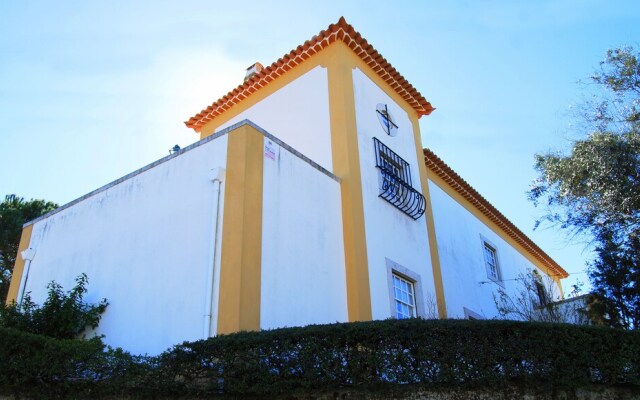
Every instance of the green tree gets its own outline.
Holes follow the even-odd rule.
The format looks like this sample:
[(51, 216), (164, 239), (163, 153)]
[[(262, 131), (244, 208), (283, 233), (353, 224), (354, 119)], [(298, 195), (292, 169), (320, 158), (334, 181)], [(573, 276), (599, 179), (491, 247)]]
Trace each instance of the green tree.
[(535, 167), (541, 176), (535, 182), (529, 194), (536, 204), (540, 199), (544, 198), (548, 207), (544, 219), (576, 234), (589, 233), (596, 238), (604, 230), (614, 233), (616, 237), (624, 237), (640, 229), (640, 134), (637, 130), (623, 133), (597, 132), (592, 133), (582, 140), (575, 141), (570, 154), (550, 153), (535, 156)]
[(102, 313), (106, 310), (108, 303), (106, 299), (102, 299), (98, 304), (91, 304), (84, 302), (83, 298), (87, 291), (88, 279), (85, 273), (76, 278), (76, 285), (68, 292), (63, 292), (61, 285), (52, 281), (48, 286), (48, 295), (41, 307), (32, 301), (30, 295), (26, 293), (21, 303), (0, 304), (0, 326), (11, 328), (60, 339), (74, 339), (84, 332), (87, 327), (94, 329), (98, 326)]
[(640, 260), (636, 239), (640, 236), (640, 67), (639, 63), (640, 55), (631, 46), (608, 51), (605, 59), (596, 72), (589, 80), (601, 90), (583, 108), (584, 127), (590, 130), (584, 139), (576, 140), (569, 155), (556, 152), (535, 155), (535, 167), (539, 174), (529, 193), (530, 199), (537, 205), (544, 204), (546, 208), (543, 220), (574, 234), (586, 236), (595, 247), (597, 258), (589, 265), (590, 277), (595, 293), (600, 295), (602, 309), (611, 325), (638, 330), (637, 308), (640, 297), (640, 281), (638, 275)]
[(23, 224), (57, 208), (57, 204), (43, 200), (34, 200), (26, 201), (22, 198), (12, 194), (6, 196), (4, 201), (0, 205), (0, 302), (4, 302), (7, 295), (13, 269), (16, 259)]
[(603, 231), (599, 238), (595, 250), (598, 257), (589, 264), (589, 275), (595, 292), (603, 301), (596, 303), (590, 311), (593, 320), (600, 319), (609, 326), (640, 329), (640, 238), (636, 231), (624, 240), (614, 239), (615, 235)]

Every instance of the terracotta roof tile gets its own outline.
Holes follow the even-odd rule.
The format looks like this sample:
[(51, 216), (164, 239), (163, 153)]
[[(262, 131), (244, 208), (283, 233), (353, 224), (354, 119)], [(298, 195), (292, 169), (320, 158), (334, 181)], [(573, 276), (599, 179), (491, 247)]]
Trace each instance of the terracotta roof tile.
[(483, 214), (496, 224), (501, 230), (519, 244), (535, 258), (548, 268), (560, 278), (567, 278), (569, 274), (510, 221), (481, 195), (443, 161), (430, 150), (425, 148), (423, 150), (425, 163), (428, 169), (434, 173), (448, 184), (457, 192), (466, 199)]
[(433, 111), (431, 104), (368, 43), (342, 16), (339, 21), (313, 37), (258, 73), (252, 78), (242, 84), (185, 122), (187, 126), (199, 132), (203, 125), (210, 121), (235, 104), (245, 99), (257, 90), (337, 40), (341, 40), (347, 45), (403, 98), (412, 106), (419, 116), (427, 115)]

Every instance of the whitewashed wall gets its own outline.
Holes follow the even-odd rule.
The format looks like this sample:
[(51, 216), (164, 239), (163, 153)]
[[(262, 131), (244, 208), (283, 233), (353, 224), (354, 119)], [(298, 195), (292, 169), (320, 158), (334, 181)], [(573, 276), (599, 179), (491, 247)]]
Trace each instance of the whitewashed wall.
[(264, 156), (263, 206), (262, 281), (261, 290), (261, 329), (323, 323), (346, 322), (347, 316), (346, 280), (342, 227), (340, 184), (335, 180), (273, 141), (265, 137), (265, 148), (272, 157)]
[(31, 267), (26, 290), (31, 292), (34, 301), (41, 303), (46, 297), (46, 285), (54, 279), (68, 290), (74, 285), (74, 278), (85, 272), (89, 278), (87, 301), (97, 303), (101, 297), (110, 301), (96, 334), (104, 334), (106, 343), (125, 348), (134, 353), (158, 353), (179, 342), (202, 338), (204, 325), (206, 280), (212, 248), (212, 219), (214, 186), (211, 180), (211, 169), (226, 165), (227, 136), (225, 135), (194, 148), (79, 202), (34, 224), (31, 245), (36, 251)]
[(464, 307), (486, 318), (497, 317), (497, 311), (493, 297), (500, 285), (488, 278), (484, 257), (483, 237), (496, 247), (499, 267), (501, 271), (503, 288), (513, 296), (522, 286), (515, 280), (519, 274), (532, 270), (535, 266), (519, 252), (452, 198), (437, 185), (430, 181), (430, 188), (436, 233), (440, 258), (448, 317), (453, 318), (465, 318)]
[[(386, 262), (387, 258), (419, 275), (424, 296), (422, 304), (427, 305), (435, 301), (435, 297), (425, 217), (414, 220), (378, 196), (380, 192), (379, 187), (378, 169), (376, 167), (373, 137), (376, 137), (410, 164), (413, 188), (421, 192), (415, 143), (412, 125), (406, 112), (360, 70), (356, 68), (353, 72), (357, 128), (363, 196), (367, 250), (373, 319), (385, 319), (391, 317), (391, 301), (388, 288), (388, 280)], [(396, 119), (399, 127), (397, 135), (393, 137), (388, 136), (381, 127), (376, 111), (377, 103), (386, 103), (390, 112)]]
[(318, 66), (233, 118), (221, 126), (218, 131), (245, 119), (250, 120), (313, 160), (329, 171), (333, 171), (332, 160), (327, 69), (323, 67)]

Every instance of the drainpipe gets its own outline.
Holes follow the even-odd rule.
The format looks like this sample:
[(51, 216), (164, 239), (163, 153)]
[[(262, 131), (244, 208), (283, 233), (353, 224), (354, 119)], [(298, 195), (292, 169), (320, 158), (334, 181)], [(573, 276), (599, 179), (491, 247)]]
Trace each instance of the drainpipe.
[(221, 185), (224, 179), (225, 173), (225, 168), (218, 167), (211, 170), (210, 178), (214, 185), (212, 213), (212, 218), (211, 225), (213, 229), (212, 248), (208, 265), (207, 280), (204, 329), (203, 334), (205, 339), (214, 335), (213, 317), (214, 286), (214, 279), (215, 273), (219, 268), (217, 259), (218, 235), (218, 223), (220, 212), (220, 199)]
[(24, 295), (26, 291), (26, 286), (30, 269), (31, 263), (35, 255), (36, 251), (32, 248), (28, 248), (28, 249), (21, 252), (21, 256), (25, 262), (25, 266), (21, 278), (18, 295), (17, 297), (18, 301), (18, 306), (21, 306), (23, 301)]

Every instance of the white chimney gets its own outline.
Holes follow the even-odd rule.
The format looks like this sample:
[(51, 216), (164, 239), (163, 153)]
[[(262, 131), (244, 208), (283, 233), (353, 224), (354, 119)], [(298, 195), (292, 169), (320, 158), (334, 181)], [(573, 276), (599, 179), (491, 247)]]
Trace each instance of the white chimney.
[(246, 74), (244, 79), (245, 83), (247, 81), (260, 72), (261, 72), (263, 68), (264, 68), (262, 64), (258, 62), (257, 62), (252, 65), (246, 69)]

